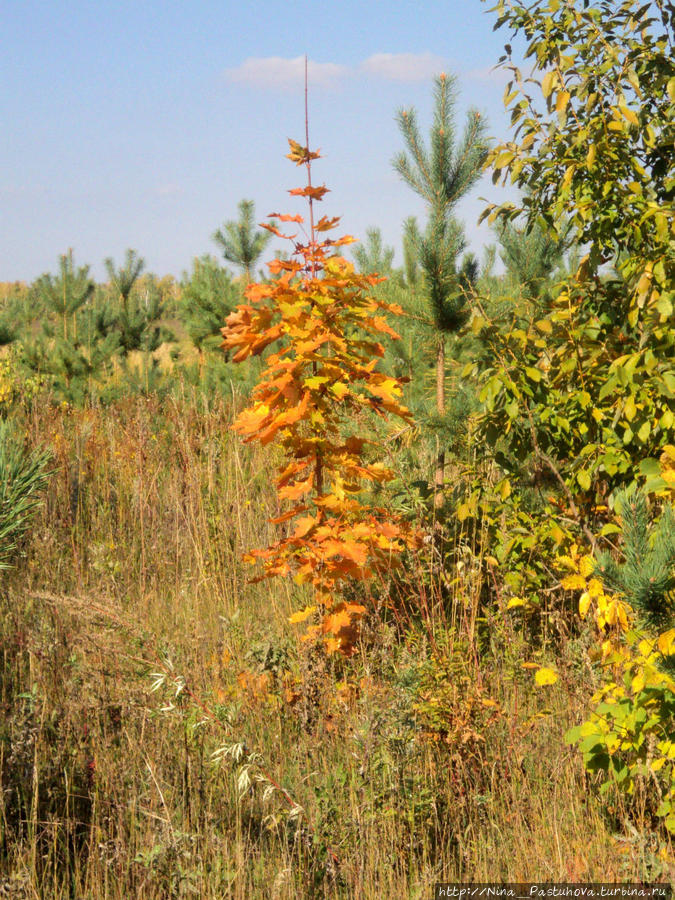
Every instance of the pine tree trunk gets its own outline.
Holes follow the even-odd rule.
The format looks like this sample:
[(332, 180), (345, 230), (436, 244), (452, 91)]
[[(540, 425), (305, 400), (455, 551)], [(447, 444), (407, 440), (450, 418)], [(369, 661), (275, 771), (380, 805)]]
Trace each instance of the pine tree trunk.
[[(445, 412), (445, 335), (441, 334), (438, 343), (436, 363), (436, 402), (438, 416), (442, 417)], [(437, 508), (443, 505), (444, 497), (443, 493), (445, 462), (445, 453), (441, 446), (437, 437), (437, 455), (435, 481), (435, 504)]]

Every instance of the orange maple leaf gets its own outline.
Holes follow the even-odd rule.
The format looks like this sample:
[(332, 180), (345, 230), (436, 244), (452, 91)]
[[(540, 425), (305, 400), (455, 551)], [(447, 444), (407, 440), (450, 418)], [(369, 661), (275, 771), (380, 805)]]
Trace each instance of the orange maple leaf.
[(291, 152), (285, 156), (298, 165), (302, 165), (314, 159), (320, 158), (320, 154), (319, 151), (311, 151), (297, 142), (289, 138), (288, 141)]
[(296, 521), (296, 528), (292, 535), (293, 539), (299, 539), (305, 537), (317, 523), (317, 518), (310, 516), (301, 518)]
[(302, 196), (307, 197), (310, 199), (320, 201), (330, 190), (324, 185), (320, 186), (309, 186), (302, 188), (297, 188), (289, 190), (289, 193), (294, 196)]
[(333, 556), (339, 555), (354, 562), (358, 566), (363, 566), (367, 563), (368, 555), (367, 548), (361, 544), (351, 541), (328, 540), (324, 544), (324, 551), (326, 558)]
[(273, 219), (277, 219), (282, 222), (289, 222), (304, 223), (304, 218), (298, 214), (294, 215), (290, 214), (286, 214), (270, 213), (269, 218)]
[(301, 267), (296, 261), (290, 260), (286, 260), (274, 259), (267, 263), (268, 268), (272, 274), (277, 274), (283, 270), (292, 273), (298, 272)]
[(312, 490), (314, 483), (314, 473), (313, 471), (305, 481), (290, 483), (280, 488), (278, 494), (281, 499), (287, 499), (292, 500), (296, 499)]
[(326, 216), (322, 216), (316, 224), (315, 229), (320, 232), (327, 231), (332, 229), (336, 227), (339, 223), (340, 217), (329, 218)]

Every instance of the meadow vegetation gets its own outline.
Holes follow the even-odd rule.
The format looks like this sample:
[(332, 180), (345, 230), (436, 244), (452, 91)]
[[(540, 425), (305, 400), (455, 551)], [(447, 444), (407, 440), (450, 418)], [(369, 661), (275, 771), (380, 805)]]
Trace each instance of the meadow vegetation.
[[(0, 895), (21, 898), (428, 898), (439, 881), (675, 881), (675, 361), (673, 331), (675, 69), (673, 15), (667, 3), (510, 2), (497, 6), (498, 25), (526, 39), (534, 73), (525, 78), (515, 65), (505, 95), (515, 130), (511, 140), (491, 147), (476, 112), (456, 137), (453, 78), (435, 79), (435, 118), (426, 141), (413, 109), (398, 113), (404, 151), (393, 160), (401, 179), (427, 200), (428, 221), (404, 223), (402, 268), (375, 227), (347, 260), (348, 238), (326, 239), (338, 221), (314, 216), (324, 190), (312, 183), (315, 153), (292, 140), (290, 159), (306, 171), (307, 232), (264, 273), (257, 273), (267, 240), (246, 200), (215, 236), (229, 268), (205, 254), (179, 282), (149, 275), (135, 250), (120, 264), (106, 260), (107, 283), (96, 284), (68, 251), (55, 274), (3, 289), (0, 316), (0, 578)], [(466, 252), (454, 204), (486, 167), (521, 188), (523, 204), (488, 208), (496, 240), (480, 262)], [(299, 218), (276, 214), (271, 230), (301, 229)]]

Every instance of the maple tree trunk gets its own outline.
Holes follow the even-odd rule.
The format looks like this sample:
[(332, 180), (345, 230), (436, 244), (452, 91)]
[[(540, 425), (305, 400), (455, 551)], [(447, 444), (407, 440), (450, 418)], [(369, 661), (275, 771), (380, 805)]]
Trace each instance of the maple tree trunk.
[[(440, 335), (437, 351), (436, 366), (436, 402), (438, 416), (442, 417), (445, 412), (445, 335)], [(443, 505), (443, 492), (445, 461), (445, 452), (440, 446), (438, 437), (437, 440), (437, 455), (435, 481), (435, 494), (434, 501), (437, 508)]]

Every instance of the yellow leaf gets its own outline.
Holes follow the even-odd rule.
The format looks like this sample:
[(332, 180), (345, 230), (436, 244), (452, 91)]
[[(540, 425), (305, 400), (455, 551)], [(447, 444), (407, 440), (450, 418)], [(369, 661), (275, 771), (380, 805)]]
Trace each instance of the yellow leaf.
[(619, 103), (619, 109), (622, 114), (627, 121), (631, 124), (635, 126), (639, 126), (639, 121), (637, 116), (635, 112), (631, 109), (627, 107), (625, 103)]
[(619, 600), (618, 599), (616, 603), (617, 607), (617, 614), (619, 623), (625, 632), (628, 628), (628, 619), (627, 612), (629, 609), (626, 604)]
[(513, 609), (511, 608), (521, 607), (526, 605), (526, 601), (522, 598), (518, 597), (514, 597), (509, 600), (506, 609)]
[(570, 164), (567, 168), (563, 177), (562, 182), (562, 188), (568, 188), (571, 183), (576, 167), (576, 164)]
[(466, 520), (470, 514), (470, 509), (468, 503), (462, 503), (457, 509), (457, 517), (460, 522), (462, 522)]
[(565, 590), (571, 590), (584, 589), (586, 586), (586, 581), (584, 577), (578, 574), (574, 574), (565, 577), (561, 582), (562, 586)]
[(564, 122), (566, 114), (566, 110), (570, 97), (570, 93), (566, 91), (559, 91), (556, 102), (556, 111), (561, 124)]
[(401, 394), (401, 389), (397, 380), (393, 378), (384, 378), (378, 383), (371, 382), (368, 386), (372, 394), (385, 400), (394, 400), (396, 396)]
[(548, 98), (552, 92), (554, 80), (556, 79), (556, 75), (555, 71), (548, 71), (544, 76), (542, 80), (542, 91), (544, 98)]
[(589, 592), (587, 591), (581, 595), (579, 602), (579, 611), (581, 618), (585, 618), (588, 612), (590, 605), (592, 599)]
[(598, 579), (592, 578), (588, 583), (588, 593), (591, 598), (597, 598), (603, 595), (604, 591), (601, 583)]
[(322, 385), (330, 381), (329, 377), (323, 376), (313, 376), (305, 380), (304, 385), (311, 390), (314, 390), (318, 388)]
[(634, 693), (638, 693), (644, 688), (645, 684), (645, 674), (643, 670), (640, 670), (636, 676), (632, 680), (631, 684), (631, 688)]
[(592, 557), (587, 555), (581, 558), (579, 565), (579, 571), (582, 576), (587, 577), (591, 575), (594, 570), (595, 566), (594, 561)]
[(560, 544), (564, 539), (565, 535), (562, 529), (555, 523), (553, 523), (550, 528), (550, 534), (553, 538), (556, 544)]
[(349, 388), (345, 384), (341, 382), (337, 382), (330, 387), (331, 392), (339, 399), (341, 399), (349, 393)]
[(672, 628), (661, 634), (658, 639), (657, 644), (659, 651), (665, 656), (672, 655), (675, 651), (675, 628)]
[(316, 611), (317, 607), (314, 605), (308, 606), (303, 610), (292, 614), (289, 618), (289, 622), (292, 624), (296, 624), (304, 622), (308, 618)]
[(539, 686), (548, 686), (556, 683), (559, 677), (555, 671), (549, 668), (543, 667), (535, 673), (535, 683)]
[(510, 151), (503, 151), (495, 159), (493, 164), (496, 169), (500, 169), (506, 166), (511, 163), (514, 158), (514, 153)]

